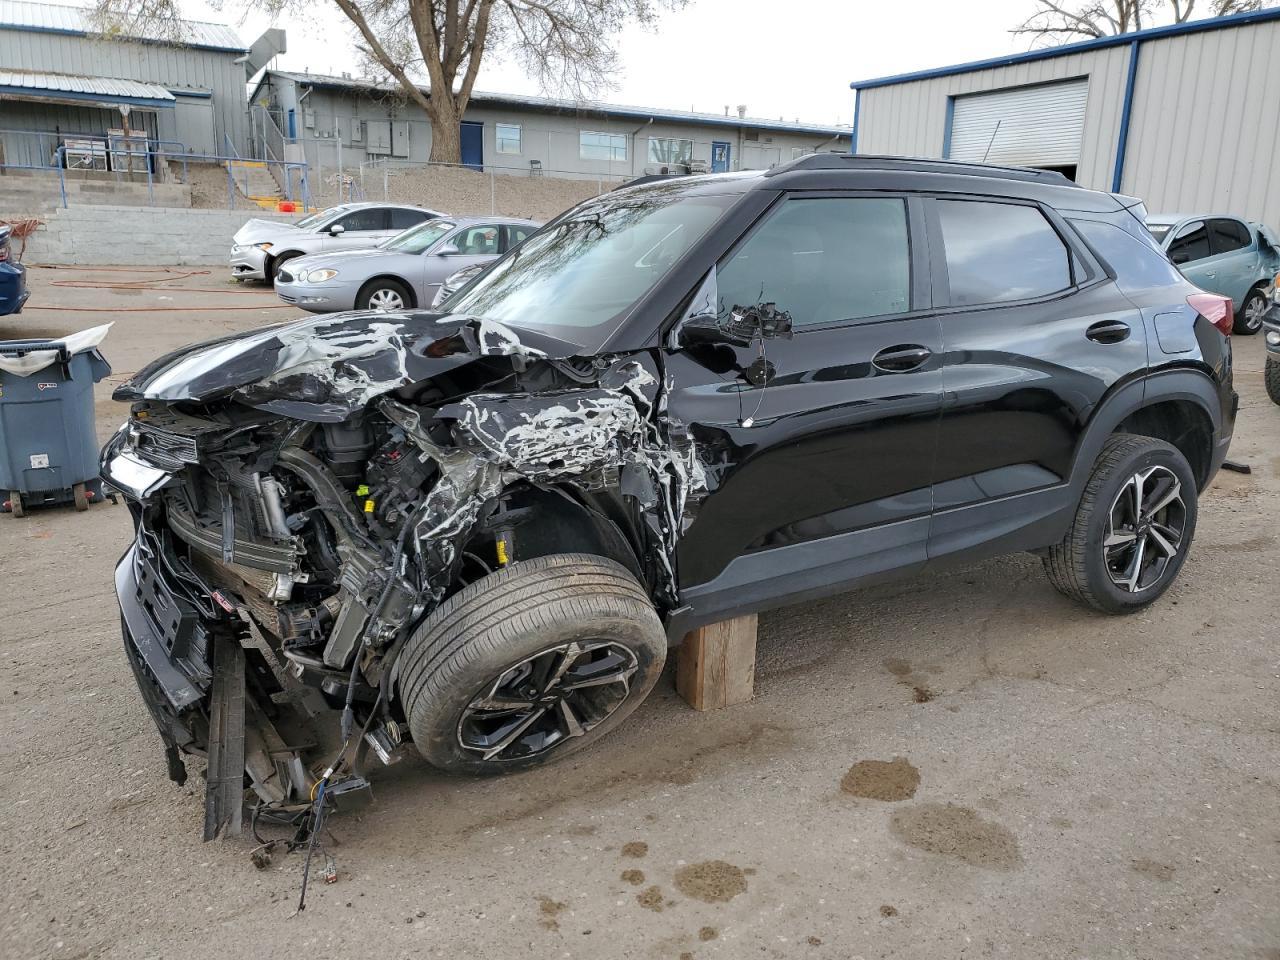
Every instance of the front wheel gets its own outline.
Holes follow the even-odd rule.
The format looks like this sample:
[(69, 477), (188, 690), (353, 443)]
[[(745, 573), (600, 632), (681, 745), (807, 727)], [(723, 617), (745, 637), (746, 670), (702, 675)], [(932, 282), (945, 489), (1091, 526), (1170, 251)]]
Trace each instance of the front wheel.
[(1268, 357), (1265, 364), (1264, 380), (1268, 396), (1275, 404), (1280, 405), (1280, 360), (1274, 360)]
[(356, 299), (356, 308), (384, 311), (397, 311), (407, 309), (412, 305), (412, 299), (408, 289), (404, 284), (394, 279), (387, 278), (370, 281), (359, 293)]
[(1172, 584), (1185, 560), (1195, 531), (1198, 504), (1195, 478), (1183, 454), (1168, 443), (1149, 437), (1119, 434), (1106, 441), (1088, 481), (1070, 529), (1062, 542), (1050, 548), (1044, 563), (1051, 583), (1064, 595), (1105, 613), (1129, 613), (1151, 604)]
[(570, 754), (601, 738), (625, 719), (647, 695), (660, 676), (666, 653), (666, 634), (645, 590), (626, 568), (612, 560), (586, 554), (558, 554), (514, 563), (468, 586), (445, 601), (410, 635), (401, 658), (398, 687), (415, 745), (427, 761), (447, 771), (485, 775), (527, 769)]
[(1270, 306), (1268, 298), (1262, 289), (1254, 288), (1247, 294), (1233, 325), (1233, 332), (1238, 335), (1254, 335), (1262, 328), (1263, 318)]

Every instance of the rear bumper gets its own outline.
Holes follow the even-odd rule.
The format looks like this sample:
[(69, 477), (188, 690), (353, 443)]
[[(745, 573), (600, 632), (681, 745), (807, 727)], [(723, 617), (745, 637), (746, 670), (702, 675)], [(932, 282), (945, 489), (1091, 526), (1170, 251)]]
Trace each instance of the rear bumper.
[(29, 296), (29, 292), (26, 287), (26, 269), (22, 264), (14, 263), (0, 263), (0, 316), (20, 313)]

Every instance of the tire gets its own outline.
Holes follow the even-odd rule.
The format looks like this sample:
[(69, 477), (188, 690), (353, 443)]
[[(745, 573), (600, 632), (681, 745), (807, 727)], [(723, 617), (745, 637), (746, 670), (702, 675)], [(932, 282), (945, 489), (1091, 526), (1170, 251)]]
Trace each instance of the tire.
[(267, 262), (266, 269), (268, 276), (268, 281), (274, 286), (278, 274), (281, 268), (288, 262), (301, 256), (302, 254), (298, 252), (286, 252)]
[[(416, 748), (430, 764), (450, 772), (485, 775), (528, 769), (574, 753), (606, 735), (637, 707), (658, 680), (666, 655), (666, 634), (645, 590), (626, 569), (615, 561), (587, 554), (557, 554), (514, 563), (464, 588), (437, 608), (409, 637), (400, 660), (398, 689)], [(567, 659), (564, 678), (595, 679), (555, 698), (556, 681), (544, 682)], [(598, 683), (604, 675), (621, 677), (612, 683)], [(516, 709), (517, 696), (528, 709)], [(515, 728), (529, 720), (522, 733)]]
[(72, 486), (74, 507), (76, 511), (83, 512), (89, 510), (89, 501), (84, 483), (78, 483)]
[(408, 287), (400, 281), (389, 278), (380, 278), (368, 282), (358, 293), (355, 303), (357, 309), (374, 310), (399, 310), (412, 308), (413, 301)]
[[(1176, 578), (1191, 545), (1197, 517), (1197, 486), (1191, 469), (1182, 453), (1166, 442), (1143, 436), (1117, 434), (1107, 441), (1098, 457), (1065, 540), (1050, 548), (1043, 562), (1052, 585), (1061, 593), (1093, 609), (1110, 614), (1130, 613), (1145, 607), (1158, 598)], [(1132, 519), (1132, 484), (1143, 475), (1144, 506), (1157, 507), (1175, 479), (1177, 499), (1145, 518)]]
[(1280, 405), (1280, 361), (1268, 357), (1265, 363), (1264, 378), (1267, 395), (1275, 404)]
[(10, 512), (14, 518), (22, 518), (26, 515), (21, 495), (19, 491), (14, 490), (9, 493)]
[(1241, 309), (1236, 315), (1233, 326), (1233, 333), (1239, 335), (1255, 335), (1262, 327), (1262, 317), (1269, 307), (1268, 298), (1262, 288), (1256, 287), (1249, 291), (1244, 300)]

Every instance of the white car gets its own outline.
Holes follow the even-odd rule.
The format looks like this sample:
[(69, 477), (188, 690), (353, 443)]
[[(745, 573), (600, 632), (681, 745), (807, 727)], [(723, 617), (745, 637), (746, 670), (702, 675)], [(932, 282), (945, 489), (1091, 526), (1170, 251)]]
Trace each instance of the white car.
[(360, 202), (337, 205), (292, 223), (258, 218), (250, 219), (233, 237), (230, 260), (233, 277), (239, 279), (274, 280), (280, 266), (289, 260), (302, 255), (352, 249), (369, 248), (416, 225), (445, 214), (413, 205), (378, 202)]

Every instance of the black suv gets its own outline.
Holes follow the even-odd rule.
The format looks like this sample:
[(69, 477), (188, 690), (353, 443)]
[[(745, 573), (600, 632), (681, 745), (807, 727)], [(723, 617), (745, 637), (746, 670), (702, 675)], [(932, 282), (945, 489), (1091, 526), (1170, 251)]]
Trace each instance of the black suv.
[(169, 752), (171, 776), (185, 777), (180, 751), (209, 754), (207, 833), (238, 822), (244, 778), (267, 805), (334, 792), (362, 744), (389, 761), (409, 740), (435, 766), (476, 773), (521, 769), (585, 746), (624, 719), (655, 684), (670, 644), (699, 624), (1011, 551), (1036, 551), (1058, 590), (1105, 613), (1134, 611), (1162, 595), (1186, 560), (1201, 492), (1224, 459), (1233, 426), (1229, 300), (1191, 287), (1146, 233), (1139, 201), (1078, 188), (1055, 173), (928, 161), (816, 154), (764, 172), (683, 178), (622, 189), (569, 210), (456, 292), (440, 312), (353, 313), (296, 321), (182, 349), (149, 365), (115, 393), (133, 413), (104, 451), (103, 476), (129, 495), (138, 533), (115, 573), (128, 655)]

